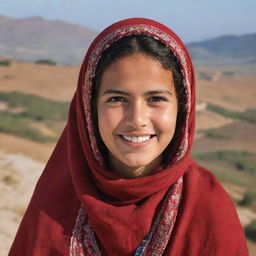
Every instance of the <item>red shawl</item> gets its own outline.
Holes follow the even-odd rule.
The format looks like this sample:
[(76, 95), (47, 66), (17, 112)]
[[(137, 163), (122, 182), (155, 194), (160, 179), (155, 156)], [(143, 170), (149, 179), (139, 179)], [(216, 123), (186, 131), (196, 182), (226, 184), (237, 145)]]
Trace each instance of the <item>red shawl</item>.
[[(32, 198), (21, 224), (10, 252), (9, 256), (77, 255), (120, 255), (124, 256), (133, 255), (150, 231), (155, 228), (158, 232), (153, 244), (149, 243), (147, 252), (137, 255), (162, 255), (193, 256), (204, 255), (243, 256), (248, 255), (243, 232), (234, 207), (230, 199), (214, 176), (208, 171), (197, 165), (189, 156), (192, 144), (195, 124), (195, 83), (192, 63), (188, 53), (181, 40), (168, 28), (152, 20), (136, 18), (122, 21), (114, 24), (100, 33), (90, 47), (81, 68), (77, 89), (70, 106), (68, 122), (44, 171), (38, 182)], [(103, 159), (99, 151), (92, 124), (90, 104), (91, 100), (91, 85), (97, 63), (103, 51), (113, 42), (126, 35), (133, 34), (148, 34), (168, 45), (178, 58), (182, 65), (183, 80), (186, 91), (186, 114), (179, 144), (174, 149), (172, 156), (164, 170), (156, 172), (149, 176), (128, 180), (121, 178), (104, 167)], [(166, 226), (167, 218), (171, 219), (171, 226)], [(160, 211), (164, 212), (161, 218), (157, 220)], [(77, 252), (80, 245), (82, 252)], [(162, 227), (159, 232), (158, 226)]]

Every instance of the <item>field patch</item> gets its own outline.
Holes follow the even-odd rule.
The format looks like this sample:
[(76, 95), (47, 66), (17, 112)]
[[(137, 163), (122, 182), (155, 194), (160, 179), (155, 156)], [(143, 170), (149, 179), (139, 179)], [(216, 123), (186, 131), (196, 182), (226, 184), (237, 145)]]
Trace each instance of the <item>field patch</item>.
[(54, 142), (57, 140), (67, 118), (68, 107), (68, 103), (50, 100), (37, 96), (29, 94), (25, 94), (20, 92), (0, 92), (0, 100), (2, 107), (2, 111), (0, 108), (0, 132), (8, 133), (30, 139), (35, 141), (44, 142)]

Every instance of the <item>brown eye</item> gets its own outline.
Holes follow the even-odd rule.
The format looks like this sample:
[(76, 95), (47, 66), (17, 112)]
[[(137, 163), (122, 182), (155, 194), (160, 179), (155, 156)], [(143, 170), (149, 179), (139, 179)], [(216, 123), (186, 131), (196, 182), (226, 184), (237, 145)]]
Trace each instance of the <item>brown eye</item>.
[(126, 102), (125, 98), (124, 98), (120, 96), (115, 96), (110, 98), (106, 101), (109, 102)]
[(163, 97), (157, 96), (153, 97), (152, 96), (149, 100), (149, 102), (162, 102), (167, 101), (167, 99)]

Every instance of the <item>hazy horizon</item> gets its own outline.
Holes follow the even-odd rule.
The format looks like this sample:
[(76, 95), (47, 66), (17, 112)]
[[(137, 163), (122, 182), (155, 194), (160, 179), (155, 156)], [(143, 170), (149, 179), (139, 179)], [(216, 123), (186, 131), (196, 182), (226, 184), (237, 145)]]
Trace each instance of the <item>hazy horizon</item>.
[(6, 0), (0, 0), (1, 9), (0, 14), (14, 18), (34, 17), (38, 16), (48, 20), (59, 20), (70, 23), (80, 25), (99, 32), (114, 22), (123, 19), (133, 17), (143, 17), (156, 20), (166, 25), (175, 31), (186, 43), (191, 42), (205, 40), (224, 35), (241, 35), (256, 32), (255, 26), (256, 22), (256, 1), (252, 0), (246, 0), (242, 1), (238, 0), (215, 0), (217, 1), (205, 0), (190, 1), (180, 0), (179, 2), (170, 0), (163, 0), (157, 3), (153, 0), (101, 0), (101, 2), (93, 0), (16, 0), (10, 1)]

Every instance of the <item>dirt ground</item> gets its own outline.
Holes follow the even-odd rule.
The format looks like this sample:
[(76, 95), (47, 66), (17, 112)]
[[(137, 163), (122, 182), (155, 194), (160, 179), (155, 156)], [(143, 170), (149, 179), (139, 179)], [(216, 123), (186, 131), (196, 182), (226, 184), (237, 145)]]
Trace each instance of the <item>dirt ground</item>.
[(10, 154), (0, 150), (0, 199), (1, 197), (0, 206), (0, 232), (1, 250), (0, 255), (3, 256), (7, 255), (8, 252), (17, 230), (18, 226), (23, 215), (26, 209), (37, 181), (45, 165), (44, 163), (36, 161), (30, 158), (20, 154)]

